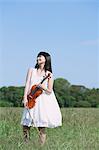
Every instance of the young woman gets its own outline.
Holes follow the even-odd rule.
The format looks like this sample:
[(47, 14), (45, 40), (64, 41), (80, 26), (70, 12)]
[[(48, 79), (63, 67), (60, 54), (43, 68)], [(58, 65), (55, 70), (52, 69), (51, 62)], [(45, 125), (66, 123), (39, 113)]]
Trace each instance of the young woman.
[[(46, 135), (45, 128), (54, 128), (62, 125), (62, 117), (58, 103), (53, 90), (53, 77), (51, 65), (51, 55), (46, 52), (40, 52), (37, 56), (37, 62), (35, 66), (35, 68), (29, 68), (27, 74), (23, 100), (24, 105), (24, 109), (21, 121), (21, 123), (23, 127), (24, 138), (27, 140), (29, 138), (30, 128), (32, 126), (37, 128), (39, 132), (39, 140), (42, 145), (45, 143), (46, 139)], [(35, 84), (40, 86), (40, 87), (43, 91), (41, 95), (39, 95), (36, 99), (36, 103), (34, 107), (30, 109), (28, 109), (27, 104), (28, 100), (27, 99), (27, 95), (28, 95), (30, 91), (32, 86), (35, 85)], [(50, 77), (48, 78), (41, 84), (39, 84), (41, 82), (44, 77), (48, 75), (48, 73), (50, 73)]]

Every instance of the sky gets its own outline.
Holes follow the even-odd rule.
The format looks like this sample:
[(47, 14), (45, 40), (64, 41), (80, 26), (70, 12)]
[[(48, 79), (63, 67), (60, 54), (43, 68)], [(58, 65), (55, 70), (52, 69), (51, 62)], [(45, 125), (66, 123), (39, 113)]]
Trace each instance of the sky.
[(79, 85), (83, 85), (89, 88), (99, 88), (99, 26), (99, 2), (96, 0), (49, 0), (45, 0), (47, 1), (41, 0), (8, 0), (0, 0), (0, 87), (5, 86), (24, 86), (26, 78), (27, 71), (29, 67), (33, 67), (35, 66), (37, 54), (41, 51), (45, 51), (50, 53), (52, 61), (52, 67), (54, 79), (59, 78), (63, 78), (67, 80), (72, 84)]

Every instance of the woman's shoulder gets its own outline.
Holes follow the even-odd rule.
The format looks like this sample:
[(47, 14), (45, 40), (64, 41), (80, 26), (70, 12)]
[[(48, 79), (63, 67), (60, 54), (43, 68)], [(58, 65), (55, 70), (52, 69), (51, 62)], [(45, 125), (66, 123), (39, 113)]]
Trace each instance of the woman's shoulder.
[(48, 70), (46, 70), (46, 72), (51, 74), (53, 73)]
[(34, 71), (35, 71), (36, 68), (32, 67), (28, 67), (28, 72), (30, 72), (30, 73)]
[(53, 77), (53, 73), (48, 70), (47, 69), (46, 74), (47, 76), (50, 72), (50, 77)]

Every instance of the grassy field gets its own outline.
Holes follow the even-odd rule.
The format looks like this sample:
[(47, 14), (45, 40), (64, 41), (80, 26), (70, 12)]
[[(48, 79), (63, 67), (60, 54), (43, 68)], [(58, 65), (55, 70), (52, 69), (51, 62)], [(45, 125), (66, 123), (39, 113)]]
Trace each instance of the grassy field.
[(41, 148), (38, 142), (38, 134), (35, 128), (31, 127), (31, 139), (29, 143), (27, 144), (23, 142), (23, 137), (22, 128), (20, 124), (23, 108), (0, 108), (0, 150), (99, 150), (99, 108), (67, 108), (61, 109), (63, 118), (63, 126), (61, 127), (56, 128), (52, 129), (46, 129), (47, 135), (47, 139), (46, 144), (42, 147)]

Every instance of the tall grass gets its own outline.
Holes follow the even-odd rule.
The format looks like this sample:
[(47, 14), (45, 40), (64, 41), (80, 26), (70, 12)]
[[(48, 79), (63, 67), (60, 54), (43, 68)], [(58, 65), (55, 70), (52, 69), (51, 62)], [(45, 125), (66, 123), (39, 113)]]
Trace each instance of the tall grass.
[(31, 139), (29, 143), (24, 143), (23, 138), (22, 127), (20, 124), (23, 108), (0, 108), (0, 150), (99, 150), (99, 108), (67, 108), (61, 109), (63, 118), (63, 123), (62, 127), (60, 127), (52, 129), (47, 128), (46, 130), (47, 136), (47, 140), (44, 146), (42, 147), (41, 148), (38, 142), (38, 134), (35, 128), (31, 127)]

